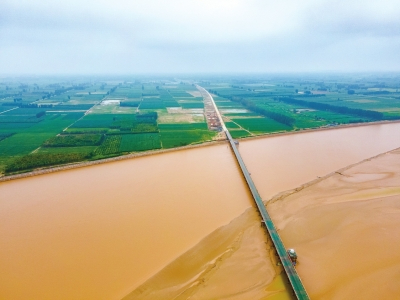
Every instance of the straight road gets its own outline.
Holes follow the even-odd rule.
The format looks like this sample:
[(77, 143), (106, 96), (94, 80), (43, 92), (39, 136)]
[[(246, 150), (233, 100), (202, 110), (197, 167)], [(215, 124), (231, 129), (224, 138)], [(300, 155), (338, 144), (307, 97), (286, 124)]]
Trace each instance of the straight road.
[(197, 87), (202, 93), (204, 95), (210, 98), (214, 106), (217, 116), (219, 117), (222, 129), (225, 133), (228, 139), (232, 149), (240, 166), (241, 170), (243, 174), (257, 206), (266, 228), (271, 238), (289, 280), (297, 299), (305, 300), (309, 299), (309, 297), (286, 251), (286, 249), (270, 217), (261, 198), (240, 154), (232, 137), (226, 127), (215, 103), (211, 95), (203, 88), (197, 85)]

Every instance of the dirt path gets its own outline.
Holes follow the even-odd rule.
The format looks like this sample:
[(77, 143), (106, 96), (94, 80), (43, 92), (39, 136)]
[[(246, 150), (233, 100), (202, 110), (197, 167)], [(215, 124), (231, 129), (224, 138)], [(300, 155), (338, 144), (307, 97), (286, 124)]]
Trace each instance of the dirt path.
[(230, 118), (226, 116), (222, 116), (230, 122), (232, 122), (237, 125), (240, 129), (245, 131), (249, 133), (251, 136), (255, 136), (255, 134), (254, 134), (248, 130), (242, 127), (241, 125), (234, 121)]

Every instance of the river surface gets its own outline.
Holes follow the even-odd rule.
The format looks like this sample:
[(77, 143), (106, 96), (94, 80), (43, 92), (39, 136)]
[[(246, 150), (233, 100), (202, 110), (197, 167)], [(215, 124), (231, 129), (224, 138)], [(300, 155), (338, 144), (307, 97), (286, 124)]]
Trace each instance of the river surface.
[(140, 283), (215, 229), (229, 222), (244, 211), (251, 203), (250, 197), (228, 145), (221, 144), (214, 146), (197, 148), (109, 163), (6, 182), (0, 184), (0, 299), (120, 299)]
[[(0, 183), (0, 299), (120, 299), (171, 261), (196, 244), (215, 229), (230, 222), (253, 203), (232, 153), (227, 144), (217, 145), (172, 152), (120, 161)], [(389, 150), (400, 147), (400, 123), (396, 123), (295, 134), (242, 141), (239, 148), (261, 195), (265, 200), (277, 193), (294, 187), (345, 166)]]
[(263, 200), (267, 200), (278, 193), (293, 188), (347, 166), (377, 155), (400, 147), (400, 123), (385, 124), (342, 128), (327, 130), (307, 132), (302, 133), (241, 141), (239, 147), (240, 152)]

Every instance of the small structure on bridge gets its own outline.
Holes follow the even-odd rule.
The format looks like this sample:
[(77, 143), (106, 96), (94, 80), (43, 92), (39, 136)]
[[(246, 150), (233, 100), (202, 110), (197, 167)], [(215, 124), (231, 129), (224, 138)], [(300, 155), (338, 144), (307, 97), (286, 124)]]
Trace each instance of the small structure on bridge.
[(296, 265), (297, 261), (297, 254), (294, 249), (288, 249), (287, 251), (288, 255), (294, 266)]

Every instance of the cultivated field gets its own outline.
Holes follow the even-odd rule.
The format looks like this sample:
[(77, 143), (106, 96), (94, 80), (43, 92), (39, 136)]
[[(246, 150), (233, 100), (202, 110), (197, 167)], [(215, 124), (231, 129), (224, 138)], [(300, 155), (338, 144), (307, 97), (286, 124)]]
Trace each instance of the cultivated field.
[(90, 80), (82, 81), (70, 77), (60, 81), (49, 78), (39, 79), (3, 79), (0, 83), (0, 173), (24, 172), (37, 168), (85, 160), (93, 160), (130, 153), (195, 144), (213, 139), (217, 132), (208, 130), (205, 120), (203, 100), (193, 84), (166, 80), (151, 81), (145, 80)]
[(375, 121), (400, 119), (400, 77), (395, 75), (385, 77), (371, 76), (357, 77), (333, 75), (303, 75), (305, 76), (280, 77), (264, 76), (264, 78), (253, 78), (233, 79), (220, 82), (205, 82), (202, 86), (211, 92), (223, 116), (228, 118), (253, 134), (261, 134), (305, 129)]
[[(333, 75), (277, 77), (268, 76), (233, 78), (228, 77), (205, 81), (189, 79), (158, 79), (124, 78), (120, 79), (34, 78), (4, 78), (0, 80), (0, 173), (17, 171), (22, 172), (40, 167), (84, 160), (93, 160), (135, 152), (178, 147), (213, 140), (218, 132), (209, 130), (204, 114), (204, 102), (194, 83), (199, 84), (211, 92), (229, 130), (234, 138), (307, 129), (375, 121), (400, 119), (400, 78), (395, 75), (385, 77), (373, 76), (357, 77)], [(31, 164), (21, 163), (29, 158), (37, 162)], [(46, 155), (51, 157), (45, 165)], [(25, 166), (16, 168), (17, 162)]]

